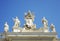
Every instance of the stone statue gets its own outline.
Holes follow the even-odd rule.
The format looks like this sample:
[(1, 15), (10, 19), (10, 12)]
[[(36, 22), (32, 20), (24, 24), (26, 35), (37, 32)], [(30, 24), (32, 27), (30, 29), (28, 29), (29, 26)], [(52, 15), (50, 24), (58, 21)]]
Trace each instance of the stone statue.
[(43, 17), (42, 22), (45, 28), (46, 27), (48, 26), (48, 22), (45, 17)]
[(49, 32), (48, 26), (48, 22), (45, 17), (43, 17), (42, 22), (44, 26), (44, 32)]
[(19, 25), (20, 25), (20, 21), (19, 21), (18, 17), (14, 18), (13, 17), (14, 23), (14, 25), (12, 30), (14, 31), (12, 32), (21, 32), (21, 29)]
[(56, 32), (55, 27), (52, 23), (50, 26), (50, 27), (52, 31), (52, 32)]
[(8, 26), (7, 21), (4, 25), (4, 31), (7, 32), (8, 32), (9, 28), (9, 24)]
[(15, 19), (13, 18), (15, 25), (14, 23), (14, 27), (19, 27), (20, 23), (19, 19), (18, 18), (17, 16)]
[(29, 10), (28, 14), (25, 15), (26, 25), (30, 26), (34, 23), (32, 23), (31, 12)]
[(25, 18), (26, 22), (25, 26), (29, 28), (31, 28), (33, 26), (34, 16), (29, 9), (28, 13), (25, 13)]

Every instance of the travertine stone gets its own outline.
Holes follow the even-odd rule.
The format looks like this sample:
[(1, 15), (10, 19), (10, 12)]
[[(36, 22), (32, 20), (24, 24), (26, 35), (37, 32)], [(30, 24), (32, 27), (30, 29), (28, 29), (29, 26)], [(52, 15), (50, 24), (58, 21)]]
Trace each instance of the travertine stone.
[(20, 26), (20, 22), (17, 16), (14, 20), (13, 18), (14, 21), (13, 32), (21, 32)]
[(25, 22), (24, 28), (28, 31), (30, 29), (35, 29), (37, 27), (35, 26), (37, 25), (33, 24), (34, 18), (34, 16), (30, 10), (29, 9), (28, 13), (25, 13), (25, 18), (26, 24)]
[(56, 32), (55, 27), (52, 23), (50, 26), (50, 27), (52, 31), (52, 32)]
[(4, 31), (7, 32), (8, 32), (9, 28), (9, 24), (8, 26), (7, 22), (5, 22), (4, 27)]
[(43, 29), (44, 31), (42, 32), (49, 32), (48, 26), (48, 22), (46, 18), (44, 16), (42, 20), (42, 21), (44, 28)]

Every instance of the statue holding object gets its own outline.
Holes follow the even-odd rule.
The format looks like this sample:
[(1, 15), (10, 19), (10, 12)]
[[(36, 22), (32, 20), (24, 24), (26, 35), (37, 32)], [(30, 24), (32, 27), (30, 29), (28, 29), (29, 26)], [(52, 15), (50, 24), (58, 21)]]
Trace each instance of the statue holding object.
[(48, 26), (48, 22), (45, 17), (43, 17), (42, 22), (45, 28)]
[(14, 21), (13, 32), (21, 32), (20, 23), (19, 19), (18, 18), (17, 16), (14, 20), (13, 18)]
[(49, 32), (48, 26), (48, 22), (46, 18), (44, 16), (42, 20), (42, 21), (44, 28), (43, 27), (44, 32)]
[(17, 16), (15, 19), (13, 17), (14, 23), (14, 27), (19, 27), (20, 23), (19, 19), (18, 18)]
[(35, 27), (32, 27), (36, 25), (33, 24), (34, 18), (34, 16), (30, 10), (29, 9), (28, 13), (25, 13), (25, 22), (26, 20), (25, 26), (30, 29), (33, 28)]

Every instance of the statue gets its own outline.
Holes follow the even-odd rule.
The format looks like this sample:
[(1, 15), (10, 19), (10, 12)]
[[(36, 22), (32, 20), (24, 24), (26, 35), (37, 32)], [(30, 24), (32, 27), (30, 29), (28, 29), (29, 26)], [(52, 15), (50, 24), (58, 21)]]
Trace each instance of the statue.
[(8, 26), (7, 21), (4, 25), (4, 31), (7, 32), (8, 32), (9, 28), (9, 24)]
[(17, 16), (14, 20), (14, 17), (13, 19), (15, 23), (14, 26), (17, 27), (19, 27), (20, 23), (19, 19), (18, 18)]
[(45, 17), (43, 17), (42, 22), (44, 26), (44, 32), (49, 32), (48, 26), (48, 22)]
[(17, 16), (14, 20), (13, 18), (14, 21), (13, 32), (21, 32), (21, 28), (19, 27), (20, 23), (19, 19), (18, 18)]
[(45, 28), (48, 26), (48, 21), (44, 18), (46, 17), (43, 17), (42, 22)]
[(56, 32), (55, 27), (52, 23), (50, 26), (50, 27), (52, 31), (52, 32)]
[(30, 29), (31, 29), (31, 28), (34, 24), (33, 23), (34, 19), (34, 15), (32, 14), (30, 10), (29, 9), (28, 13), (25, 13), (25, 18), (26, 22), (25, 26)]

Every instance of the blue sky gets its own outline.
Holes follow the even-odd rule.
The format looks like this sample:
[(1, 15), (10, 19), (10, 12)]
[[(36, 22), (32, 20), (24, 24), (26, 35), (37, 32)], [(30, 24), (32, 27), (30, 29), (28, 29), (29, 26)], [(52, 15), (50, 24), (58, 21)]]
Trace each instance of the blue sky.
[(25, 22), (24, 18), (24, 14), (26, 11), (27, 13), (29, 9), (30, 10), (34, 13), (35, 17), (35, 19), (34, 23), (36, 24), (37, 28), (39, 28), (43, 26), (41, 20), (43, 19), (41, 18), (45, 16), (48, 21), (49, 26), (48, 24), (49, 27), (52, 22), (55, 26), (58, 36), (59, 38), (60, 36), (60, 0), (0, 0), (0, 32), (3, 32), (4, 30), (4, 23), (7, 21), (9, 25), (9, 29), (10, 27), (9, 31), (11, 32), (12, 30), (13, 24), (14, 26), (14, 21), (11, 19), (14, 17), (18, 16), (18, 17), (21, 22), (21, 26), (22, 28)]

